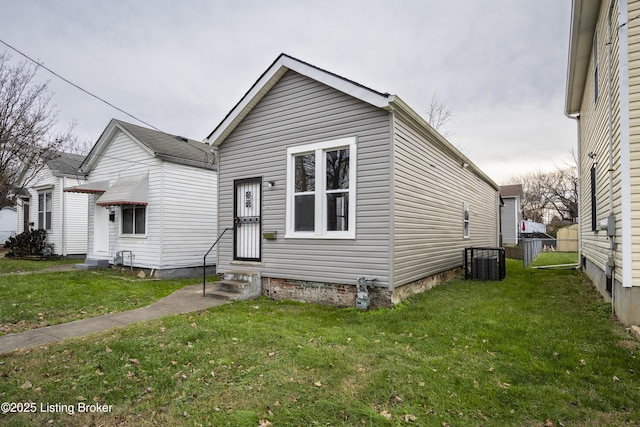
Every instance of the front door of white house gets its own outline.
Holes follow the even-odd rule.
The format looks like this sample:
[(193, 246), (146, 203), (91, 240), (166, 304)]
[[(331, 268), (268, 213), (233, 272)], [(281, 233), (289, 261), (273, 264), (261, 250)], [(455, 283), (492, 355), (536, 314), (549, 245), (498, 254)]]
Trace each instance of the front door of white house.
[(261, 219), (261, 200), (262, 177), (253, 178), (238, 180), (234, 180), (234, 259), (246, 261), (261, 261), (261, 232), (262, 228)]
[(94, 216), (93, 245), (94, 243), (93, 252), (97, 255), (107, 255), (109, 250), (109, 209), (102, 206), (94, 205)]

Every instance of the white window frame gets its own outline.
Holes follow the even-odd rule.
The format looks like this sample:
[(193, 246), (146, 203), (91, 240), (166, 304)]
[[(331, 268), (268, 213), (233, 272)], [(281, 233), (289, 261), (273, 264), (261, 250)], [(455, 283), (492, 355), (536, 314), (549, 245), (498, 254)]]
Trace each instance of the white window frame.
[[(38, 222), (37, 229), (43, 229), (47, 231), (51, 231), (53, 227), (53, 201), (52, 197), (53, 193), (51, 190), (46, 190), (38, 193)], [(49, 202), (49, 208), (51, 209), (47, 210), (47, 202)], [(49, 227), (47, 229), (47, 223), (49, 223)], [(42, 195), (42, 203), (40, 202)]]
[[(355, 239), (356, 233), (356, 198), (357, 142), (356, 137), (348, 137), (339, 139), (287, 148), (287, 157), (286, 198), (286, 227), (285, 238), (328, 239)], [(326, 193), (326, 169), (325, 152), (345, 148), (349, 149), (349, 188), (347, 192), (349, 199), (348, 231), (327, 231)], [(294, 230), (294, 211), (295, 205), (294, 201), (295, 181), (295, 155), (315, 153), (316, 166), (315, 171), (315, 182), (314, 231), (299, 232)]]
[[(120, 236), (124, 237), (145, 238), (147, 234), (148, 220), (148, 212), (147, 205), (132, 205), (120, 205)], [(133, 233), (124, 233), (124, 209), (130, 209), (133, 208)], [(136, 209), (144, 209), (145, 213), (144, 221), (145, 233), (135, 233), (136, 225)]]
[(463, 203), (463, 237), (464, 239), (468, 239), (470, 238), (471, 218), (470, 209), (468, 203), (464, 202), (466, 203)]

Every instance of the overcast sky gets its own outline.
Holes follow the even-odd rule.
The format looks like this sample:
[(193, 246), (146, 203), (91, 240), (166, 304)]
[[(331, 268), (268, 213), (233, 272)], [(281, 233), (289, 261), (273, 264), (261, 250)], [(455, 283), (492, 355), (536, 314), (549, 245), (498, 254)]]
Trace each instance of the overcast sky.
[[(3, 17), (0, 38), (69, 80), (161, 130), (199, 140), (207, 136), (281, 52), (380, 91), (396, 94), (424, 117), (434, 94), (451, 108), (454, 115), (444, 132), (450, 141), (498, 183), (503, 183), (511, 176), (538, 170), (548, 170), (565, 165), (576, 142), (576, 123), (563, 116), (570, 14), (570, 0), (395, 0), (318, 0), (314, 1), (274, 0), (106, 0), (0, 0), (0, 11)], [(76, 135), (93, 145), (112, 117), (139, 123), (42, 70), (37, 78), (49, 81), (57, 108), (60, 129), (77, 120)], [(0, 52), (7, 50), (15, 64), (24, 58), (0, 44)]]

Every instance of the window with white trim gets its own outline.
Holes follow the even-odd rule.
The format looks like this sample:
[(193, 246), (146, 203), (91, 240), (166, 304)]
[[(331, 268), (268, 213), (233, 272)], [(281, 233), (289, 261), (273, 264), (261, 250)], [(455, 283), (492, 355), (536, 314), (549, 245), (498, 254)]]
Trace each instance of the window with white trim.
[(121, 222), (122, 226), (122, 235), (144, 235), (146, 232), (146, 206), (142, 205), (122, 205), (121, 210), (122, 218)]
[(52, 191), (45, 192), (39, 193), (38, 198), (38, 229), (52, 230)]
[(287, 153), (287, 196), (286, 237), (297, 238), (322, 238), (351, 239), (355, 238), (356, 154), (356, 137), (350, 137), (320, 143), (288, 148)]
[(463, 206), (463, 238), (468, 239), (466, 238), (470, 238), (470, 211), (468, 203), (464, 203)]

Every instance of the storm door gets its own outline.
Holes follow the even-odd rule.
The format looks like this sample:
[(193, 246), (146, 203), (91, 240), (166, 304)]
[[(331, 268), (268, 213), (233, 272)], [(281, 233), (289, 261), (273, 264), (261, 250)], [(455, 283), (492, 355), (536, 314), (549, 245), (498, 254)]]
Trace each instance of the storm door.
[(246, 261), (261, 261), (261, 197), (262, 179), (259, 177), (234, 181), (234, 221), (235, 225), (234, 234), (234, 259)]

